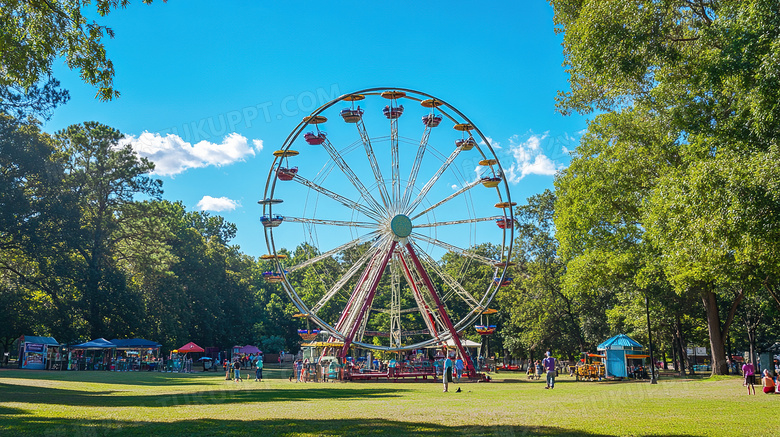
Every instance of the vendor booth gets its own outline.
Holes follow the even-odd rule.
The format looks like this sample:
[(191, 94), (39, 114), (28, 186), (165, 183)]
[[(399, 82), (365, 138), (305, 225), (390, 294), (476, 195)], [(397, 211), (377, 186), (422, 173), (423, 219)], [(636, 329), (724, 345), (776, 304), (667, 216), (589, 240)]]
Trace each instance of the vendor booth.
[(618, 334), (597, 346), (597, 350), (603, 354), (605, 363), (607, 377), (625, 377), (634, 376), (638, 369), (644, 371), (644, 359), (650, 356), (644, 354), (644, 347), (633, 339), (624, 334)]
[(58, 361), (60, 345), (54, 338), (50, 337), (29, 336), (24, 335), (19, 338), (18, 352), (20, 368), (40, 370), (48, 368), (51, 368), (51, 363)]
[(113, 358), (116, 356), (116, 345), (103, 338), (99, 338), (87, 342), (71, 346), (69, 351), (68, 366), (68, 370), (110, 370)]
[(121, 371), (142, 370), (156, 370), (159, 360), (159, 352), (161, 344), (148, 340), (135, 338), (133, 339), (115, 339), (111, 340), (112, 344), (116, 345), (117, 352), (116, 357), (115, 370)]

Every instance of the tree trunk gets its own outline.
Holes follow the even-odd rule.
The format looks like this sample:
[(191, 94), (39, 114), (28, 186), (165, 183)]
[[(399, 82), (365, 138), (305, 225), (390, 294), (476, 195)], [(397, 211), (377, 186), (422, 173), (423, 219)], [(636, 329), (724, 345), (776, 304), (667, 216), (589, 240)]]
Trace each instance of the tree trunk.
[(747, 332), (749, 343), (749, 350), (750, 362), (756, 366), (757, 360), (756, 361), (755, 344), (755, 340), (756, 338), (755, 333), (755, 329), (748, 324), (747, 325)]
[(721, 329), (719, 314), (715, 293), (712, 290), (702, 291), (701, 297), (705, 308), (708, 325), (708, 331), (710, 342), (712, 361), (712, 375), (726, 375), (728, 366), (725, 354), (725, 347), (723, 339), (723, 333)]
[(685, 372), (687, 356), (685, 348), (685, 344), (682, 331), (682, 326), (681, 321), (679, 315), (677, 315), (675, 325), (677, 341), (676, 346), (678, 347), (679, 365), (679, 369), (676, 369), (680, 376), (684, 376)]

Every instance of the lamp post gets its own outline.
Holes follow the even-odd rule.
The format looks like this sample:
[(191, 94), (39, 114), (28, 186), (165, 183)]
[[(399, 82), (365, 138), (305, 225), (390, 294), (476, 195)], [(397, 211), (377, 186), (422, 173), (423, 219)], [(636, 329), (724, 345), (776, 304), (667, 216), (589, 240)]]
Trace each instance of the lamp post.
[(650, 353), (650, 366), (651, 370), (650, 375), (651, 380), (650, 381), (651, 384), (657, 384), (657, 381), (655, 377), (655, 364), (653, 352), (653, 346), (652, 341), (650, 320), (649, 309), (649, 301), (647, 292), (645, 292), (645, 298), (646, 310), (648, 333), (648, 338)]

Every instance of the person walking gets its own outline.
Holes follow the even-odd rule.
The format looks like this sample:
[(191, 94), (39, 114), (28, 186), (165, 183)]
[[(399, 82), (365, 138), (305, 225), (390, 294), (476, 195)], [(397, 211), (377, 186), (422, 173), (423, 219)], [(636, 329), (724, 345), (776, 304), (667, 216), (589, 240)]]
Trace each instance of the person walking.
[(461, 356), (459, 355), (456, 360), (455, 363), (455, 367), (457, 382), (460, 383), (460, 380), (464, 370), (464, 362)]
[(746, 362), (742, 367), (744, 378), (744, 383), (743, 385), (747, 387), (748, 395), (750, 395), (752, 389), (752, 394), (755, 395), (754, 376), (754, 368), (752, 363)]
[(443, 365), (443, 392), (448, 392), (448, 384), (452, 381), (453, 365), (453, 360), (449, 354), (445, 359)]
[(556, 372), (556, 361), (554, 357), (552, 357), (550, 351), (546, 352), (546, 357), (543, 361), (543, 366), (546, 371), (546, 385), (545, 389), (553, 389), (554, 387)]
[(263, 363), (263, 357), (259, 355), (257, 356), (256, 365), (256, 381), (261, 381), (262, 379)]

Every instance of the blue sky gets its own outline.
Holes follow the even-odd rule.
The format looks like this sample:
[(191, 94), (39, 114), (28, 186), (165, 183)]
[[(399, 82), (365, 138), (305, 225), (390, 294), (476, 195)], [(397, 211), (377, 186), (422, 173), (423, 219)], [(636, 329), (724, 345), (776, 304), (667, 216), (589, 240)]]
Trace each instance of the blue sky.
[[(469, 3), (463, 2), (350, 2), (317, 3), (172, 0), (147, 6), (136, 2), (126, 9), (115, 11), (102, 21), (116, 32), (116, 38), (105, 43), (116, 70), (115, 86), (123, 95), (110, 103), (94, 100), (95, 89), (85, 85), (59, 61), (54, 74), (71, 93), (71, 102), (57, 110), (44, 129), (52, 132), (74, 123), (96, 120), (121, 130), (140, 154), (154, 160), (168, 200), (180, 200), (191, 210), (208, 210), (238, 225), (238, 237), (232, 241), (254, 257), (266, 253), (258, 204), (273, 159), (272, 155), (302, 118), (323, 103), (339, 95), (370, 87), (404, 87), (436, 95), (462, 111), (491, 139), (510, 180), (512, 200), (522, 203), (531, 195), (552, 187), (552, 172), (565, 166), (585, 124), (583, 117), (563, 117), (553, 110), (556, 91), (568, 89), (559, 36), (554, 33), (551, 6), (541, 1)], [(299, 242), (290, 234), (280, 246), (292, 248)], [(297, 166), (316, 165), (302, 155)]]

